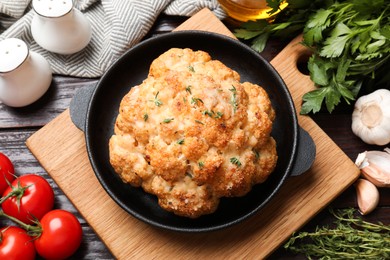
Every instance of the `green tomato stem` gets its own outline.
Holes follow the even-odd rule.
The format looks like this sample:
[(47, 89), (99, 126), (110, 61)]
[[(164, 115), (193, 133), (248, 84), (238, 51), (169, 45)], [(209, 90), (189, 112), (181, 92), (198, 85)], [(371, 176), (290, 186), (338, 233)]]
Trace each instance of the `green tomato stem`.
[(0, 210), (0, 217), (4, 217), (14, 222), (20, 226), (22, 228), (26, 230), (29, 235), (34, 237), (38, 237), (40, 236), (42, 232), (42, 228), (40, 223), (37, 219), (33, 222), (37, 224), (35, 225), (30, 225), (25, 223), (18, 219), (3, 212), (3, 210)]
[(29, 186), (22, 187), (19, 181), (18, 180), (18, 185), (15, 187), (10, 184), (9, 185), (12, 189), (12, 191), (10, 192), (5, 196), (0, 199), (0, 205), (6, 200), (11, 197), (16, 197), (18, 201), (18, 206), (20, 202), (20, 200), (23, 196), (26, 190), (33, 185), (27, 185)]
[(13, 192), (13, 191), (9, 193), (5, 196), (0, 199), (0, 205), (6, 200), (11, 197), (15, 195)]

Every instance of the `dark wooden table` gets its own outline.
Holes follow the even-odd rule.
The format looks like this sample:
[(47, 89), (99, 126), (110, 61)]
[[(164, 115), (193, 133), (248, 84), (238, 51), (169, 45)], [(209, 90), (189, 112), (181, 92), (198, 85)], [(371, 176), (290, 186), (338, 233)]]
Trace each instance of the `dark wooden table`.
[[(32, 173), (39, 174), (46, 178), (55, 190), (55, 207), (68, 210), (77, 216), (82, 225), (84, 233), (82, 245), (71, 259), (110, 259), (114, 258), (106, 247), (47, 173), (40, 165), (25, 145), (26, 139), (43, 126), (56, 117), (67, 108), (76, 90), (85, 86), (95, 85), (98, 79), (86, 79), (55, 75), (49, 91), (37, 102), (27, 107), (21, 108), (10, 108), (0, 103), (0, 151), (6, 154), (13, 161), (17, 175)], [(347, 155), (353, 162), (359, 153), (368, 150), (382, 150), (384, 147), (369, 146), (364, 143), (351, 132), (351, 106), (342, 106), (331, 114), (323, 112), (312, 115), (313, 119)], [(390, 189), (381, 188), (380, 193), (381, 197), (379, 205), (375, 211), (364, 218), (370, 221), (380, 221), (386, 224), (390, 224)], [(169, 32), (188, 18), (184, 17), (160, 16), (146, 39), (155, 35)], [(355, 189), (351, 187), (333, 201), (329, 207), (336, 208), (357, 207)], [(326, 208), (303, 227), (302, 231), (308, 231), (319, 225), (331, 224), (334, 220)], [(269, 61), (283, 48), (285, 43), (277, 41), (270, 43), (262, 55)], [(275, 259), (304, 259), (301, 255), (296, 256), (280, 247), (270, 258)], [(11, 223), (7, 221), (0, 220), (0, 227)], [(227, 26), (231, 28), (232, 24), (225, 21)]]

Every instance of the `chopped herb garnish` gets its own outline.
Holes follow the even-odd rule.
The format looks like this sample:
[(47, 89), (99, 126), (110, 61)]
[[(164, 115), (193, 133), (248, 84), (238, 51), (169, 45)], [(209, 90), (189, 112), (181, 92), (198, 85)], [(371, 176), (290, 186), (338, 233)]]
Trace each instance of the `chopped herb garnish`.
[(199, 168), (203, 168), (204, 166), (204, 162), (203, 161), (199, 161), (198, 164)]
[(222, 118), (223, 114), (222, 112), (217, 112), (215, 116), (216, 119), (218, 119)]
[(232, 89), (228, 89), (233, 93), (232, 95), (231, 102), (230, 102), (232, 105), (234, 109), (234, 112), (236, 112), (238, 106), (237, 101), (237, 91), (235, 87), (236, 86), (232, 86)]
[(180, 139), (177, 141), (177, 144), (182, 145), (184, 144), (184, 138)]
[(189, 92), (187, 93), (192, 94), (191, 89), (192, 86), (190, 85), (188, 85), (185, 90), (187, 91), (185, 92)]
[(218, 119), (222, 118), (223, 114), (222, 112), (217, 112), (216, 114), (213, 110), (209, 111), (211, 110), (206, 110), (202, 112), (203, 115), (207, 115), (211, 117), (213, 117), (217, 119)]
[(215, 115), (214, 111), (213, 111), (206, 110), (202, 112), (203, 115), (207, 115), (211, 117), (213, 117), (214, 113)]
[(204, 123), (198, 120), (195, 120), (195, 122), (200, 124), (204, 125)]
[(260, 157), (260, 155), (258, 151), (254, 149), (252, 150), (255, 155), (256, 162), (257, 161), (258, 161)]
[(189, 71), (193, 72), (194, 74), (195, 72), (194, 67), (190, 65), (188, 67)]
[(146, 112), (143, 116), (144, 121), (146, 122), (147, 121), (149, 116), (148, 115)]
[(200, 98), (192, 97), (191, 100), (191, 104), (196, 104), (197, 106), (199, 102), (203, 103), (203, 102)]
[(236, 165), (237, 166), (241, 166), (242, 165), (240, 161), (238, 161), (240, 160), (235, 157), (231, 157), (233, 158), (230, 158), (230, 161), (231, 163)]
[(233, 84), (231, 89), (229, 89), (232, 93), (236, 93), (237, 91), (234, 85)]
[(150, 100), (154, 102), (157, 107), (160, 107), (163, 103), (158, 98), (159, 91), (158, 91), (155, 96), (154, 100)]
[(164, 119), (163, 122), (164, 123), (169, 123), (175, 119), (173, 118), (166, 118), (168, 119)]

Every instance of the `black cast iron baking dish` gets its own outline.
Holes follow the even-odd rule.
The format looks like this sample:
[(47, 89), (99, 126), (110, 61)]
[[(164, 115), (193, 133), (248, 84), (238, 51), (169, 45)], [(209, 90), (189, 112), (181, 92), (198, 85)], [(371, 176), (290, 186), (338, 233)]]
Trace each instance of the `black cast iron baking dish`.
[[(200, 232), (216, 230), (233, 225), (255, 214), (261, 214), (261, 208), (270, 201), (286, 179), (292, 175), (297, 175), (309, 169), (314, 160), (315, 154), (315, 146), (310, 136), (298, 126), (295, 108), (290, 94), (284, 82), (274, 68), (263, 58), (253, 50), (237, 40), (218, 34), (200, 31), (181, 31), (154, 37), (143, 42), (130, 49), (107, 70), (95, 87), (80, 90), (72, 100), (70, 110), (72, 121), (85, 132), (85, 137), (89, 159), (93, 169), (102, 186), (116, 203), (133, 216), (154, 226), (171, 230), (189, 232)], [(223, 198), (216, 212), (196, 219), (191, 219), (177, 216), (164, 210), (158, 205), (156, 197), (146, 193), (140, 188), (135, 188), (122, 182), (110, 165), (108, 143), (112, 134), (121, 99), (129, 91), (131, 87), (140, 84), (147, 76), (151, 62), (160, 55), (172, 47), (187, 48), (206, 51), (215, 59), (219, 60), (229, 67), (237, 71), (241, 76), (242, 81), (247, 81), (261, 85), (268, 93), (276, 113), (276, 119), (273, 126), (272, 135), (277, 142), (278, 162), (275, 170), (265, 183), (256, 185), (246, 196), (238, 198)]]

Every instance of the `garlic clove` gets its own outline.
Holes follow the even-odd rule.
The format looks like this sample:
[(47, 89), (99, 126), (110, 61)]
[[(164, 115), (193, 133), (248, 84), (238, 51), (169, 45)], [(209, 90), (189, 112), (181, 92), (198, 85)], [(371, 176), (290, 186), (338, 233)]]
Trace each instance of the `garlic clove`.
[(355, 164), (361, 169), (369, 165), (367, 158), (366, 160), (367, 152), (366, 150), (365, 152), (358, 154), (356, 161), (355, 159)]
[(361, 170), (361, 174), (375, 185), (378, 187), (390, 187), (390, 149), (386, 148), (383, 152), (381, 151), (367, 151), (363, 153), (359, 154), (355, 162), (355, 163)]
[(358, 179), (355, 183), (356, 194), (357, 196), (357, 201), (360, 213), (363, 215), (366, 215), (373, 211), (377, 206), (378, 205), (380, 196), (377, 188), (374, 184), (369, 181), (365, 179)]

